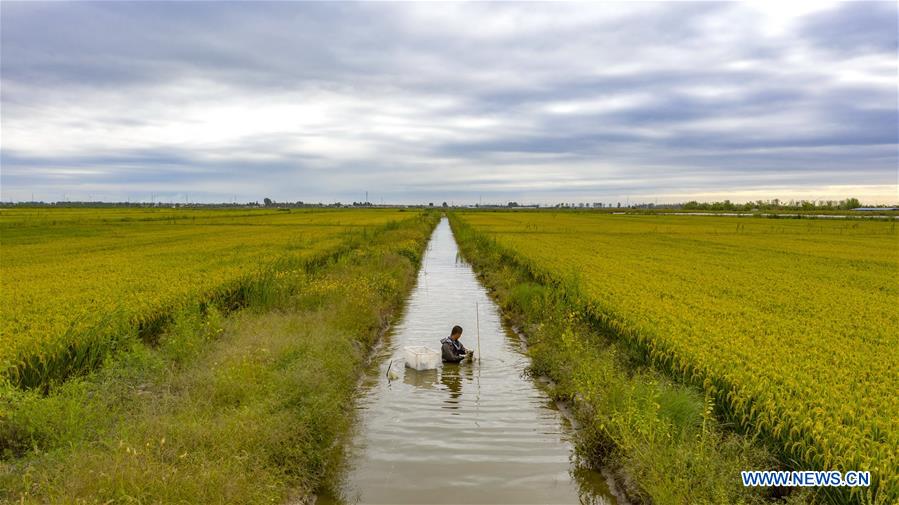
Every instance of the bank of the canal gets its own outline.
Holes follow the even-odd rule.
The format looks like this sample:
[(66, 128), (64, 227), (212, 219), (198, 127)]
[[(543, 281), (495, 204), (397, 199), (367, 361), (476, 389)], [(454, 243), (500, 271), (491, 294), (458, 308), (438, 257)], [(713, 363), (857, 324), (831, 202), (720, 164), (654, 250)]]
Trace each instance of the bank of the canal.
[[(544, 391), (525, 372), (529, 363), (517, 336), (504, 326), (499, 310), (468, 264), (461, 261), (449, 223), (444, 218), (435, 230), (423, 260), (416, 285), (406, 305), (403, 317), (390, 333), (363, 382), (357, 406), (357, 425), (349, 440), (346, 473), (334, 496), (319, 496), (319, 503), (614, 503), (600, 474), (580, 466), (573, 455), (571, 426)], [(480, 327), (480, 359), (474, 363), (446, 364), (436, 371), (418, 372), (402, 367), (402, 347), (421, 344), (439, 350), (439, 342), (456, 323), (464, 328), (462, 340), (467, 347), (477, 348), (477, 331)], [(400, 377), (391, 381), (386, 373), (392, 362)]]

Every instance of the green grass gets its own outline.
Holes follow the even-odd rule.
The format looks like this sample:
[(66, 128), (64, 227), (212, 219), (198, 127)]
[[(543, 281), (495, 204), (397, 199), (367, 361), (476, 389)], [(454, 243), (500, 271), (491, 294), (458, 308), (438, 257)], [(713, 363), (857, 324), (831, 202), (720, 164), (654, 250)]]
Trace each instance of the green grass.
[(282, 270), (257, 284), (249, 306), (226, 317), (213, 305), (194, 304), (175, 312), (155, 347), (131, 337), (94, 372), (65, 382), (43, 395), (6, 386), (0, 395), (0, 501), (35, 503), (262, 503), (302, 500), (329, 481), (342, 462), (338, 438), (352, 420), (352, 400), (362, 366), (380, 334), (411, 288), (417, 264), (436, 219), (427, 215), (370, 233), (355, 247), (306, 268)]

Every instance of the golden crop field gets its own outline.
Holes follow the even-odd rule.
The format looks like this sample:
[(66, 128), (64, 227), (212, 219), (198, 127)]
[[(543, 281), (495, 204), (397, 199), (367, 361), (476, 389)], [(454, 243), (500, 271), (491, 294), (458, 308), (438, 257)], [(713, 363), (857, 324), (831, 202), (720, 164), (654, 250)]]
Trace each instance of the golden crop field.
[(90, 354), (114, 344), (112, 335), (153, 325), (179, 304), (205, 300), (228, 292), (268, 267), (274, 260), (312, 258), (334, 249), (355, 233), (414, 215), (396, 210), (190, 210), (168, 209), (0, 209), (0, 321), (0, 371), (14, 383), (34, 386), (55, 378), (52, 362), (63, 358), (69, 362), (65, 368), (78, 368), (72, 360), (96, 361), (102, 357)]
[(477, 231), (495, 239), (497, 245), (540, 279), (572, 286), (586, 296), (590, 314), (624, 340), (650, 356), (653, 363), (715, 395), (726, 413), (748, 430), (772, 439), (799, 469), (869, 470), (887, 496), (899, 495), (899, 241), (895, 221), (739, 218), (695, 216), (621, 215), (581, 212), (461, 212), (458, 217)]

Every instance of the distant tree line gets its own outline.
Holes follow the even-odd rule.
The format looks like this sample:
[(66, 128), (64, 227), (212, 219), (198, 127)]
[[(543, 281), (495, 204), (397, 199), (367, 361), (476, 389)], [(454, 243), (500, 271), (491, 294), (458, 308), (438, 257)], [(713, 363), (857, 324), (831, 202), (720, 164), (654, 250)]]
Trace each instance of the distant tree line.
[(721, 202), (706, 202), (690, 201), (683, 204), (682, 209), (688, 210), (729, 211), (778, 210), (851, 210), (862, 206), (858, 198), (849, 198), (841, 200), (790, 200), (785, 202), (778, 199), (752, 201), (740, 204), (725, 200)]

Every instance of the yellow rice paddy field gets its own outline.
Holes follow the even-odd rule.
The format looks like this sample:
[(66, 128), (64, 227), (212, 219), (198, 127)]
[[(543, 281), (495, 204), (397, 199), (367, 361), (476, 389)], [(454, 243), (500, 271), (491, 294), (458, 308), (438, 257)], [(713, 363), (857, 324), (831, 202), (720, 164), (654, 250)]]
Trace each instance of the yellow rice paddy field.
[(593, 317), (614, 336), (641, 350), (655, 365), (706, 390), (742, 429), (774, 441), (797, 468), (869, 470), (887, 495), (899, 494), (899, 283), (899, 238), (894, 221), (742, 218), (697, 216), (619, 215), (582, 212), (462, 212), (459, 217), (478, 232), (494, 239), (497, 246), (543, 281), (576, 287)]
[(32, 386), (63, 378), (80, 361), (95, 362), (113, 345), (117, 333), (148, 330), (180, 304), (200, 302), (231, 294), (247, 280), (270, 268), (275, 261), (295, 262), (315, 258), (339, 247), (345, 241), (375, 227), (413, 215), (399, 210), (294, 210), (86, 209), (3, 209), (0, 213), (0, 321), (0, 369), (4, 378), (20, 385)]

